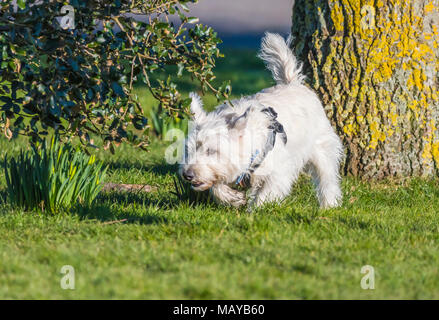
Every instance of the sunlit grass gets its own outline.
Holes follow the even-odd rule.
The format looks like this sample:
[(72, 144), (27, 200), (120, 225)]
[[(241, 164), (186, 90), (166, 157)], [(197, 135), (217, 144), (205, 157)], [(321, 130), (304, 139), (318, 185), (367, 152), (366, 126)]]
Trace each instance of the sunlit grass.
[[(226, 208), (210, 202), (192, 204), (173, 195), (176, 166), (164, 162), (164, 153), (167, 143), (153, 138), (148, 153), (123, 144), (113, 155), (101, 150), (96, 156), (109, 166), (107, 181), (118, 183), (148, 184), (154, 188), (151, 193), (101, 193), (93, 206), (55, 215), (46, 215), (36, 211), (26, 212), (0, 202), (0, 298), (110, 298), (177, 299), (181, 298), (254, 299), (300, 299), (321, 298), (326, 299), (439, 298), (438, 250), (439, 234), (439, 181), (417, 179), (401, 181), (364, 182), (351, 178), (343, 178), (344, 203), (339, 209), (320, 211), (309, 177), (303, 176), (282, 204), (269, 204), (249, 214), (243, 209)], [(218, 72), (219, 80), (232, 78), (235, 96), (253, 93), (270, 84), (270, 77), (250, 51), (241, 55), (228, 53)], [(64, 264), (75, 267), (76, 290), (63, 290), (60, 286), (60, 269)], [(364, 264), (375, 267), (375, 290), (363, 290), (360, 285)], [(0, 156), (16, 154), (25, 143), (23, 139), (10, 142), (0, 139)], [(142, 88), (138, 88), (145, 109), (155, 103)], [(5, 179), (0, 167), (0, 194), (4, 195)], [(210, 109), (216, 103), (211, 95), (205, 98)], [(187, 81), (184, 94), (194, 89)]]

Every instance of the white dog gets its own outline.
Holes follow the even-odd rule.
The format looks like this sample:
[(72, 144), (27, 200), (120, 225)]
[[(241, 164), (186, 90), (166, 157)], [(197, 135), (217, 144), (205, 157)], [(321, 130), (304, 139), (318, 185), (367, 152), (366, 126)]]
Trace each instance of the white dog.
[(292, 186), (304, 168), (308, 167), (316, 183), (318, 197), (321, 207), (325, 208), (338, 206), (341, 201), (339, 166), (342, 156), (342, 144), (333, 129), (316, 94), (303, 84), (304, 77), (301, 71), (301, 66), (289, 48), (290, 40), (285, 41), (280, 35), (267, 33), (264, 38), (259, 56), (266, 64), (278, 84), (256, 94), (218, 106), (214, 111), (207, 113), (203, 110), (201, 100), (198, 95), (191, 93), (194, 128), (190, 131), (185, 144), (185, 158), (180, 168), (182, 177), (190, 182), (194, 190), (199, 191), (210, 189), (215, 199), (221, 203), (236, 206), (249, 204), (249, 208), (268, 202), (281, 200), (289, 194)]

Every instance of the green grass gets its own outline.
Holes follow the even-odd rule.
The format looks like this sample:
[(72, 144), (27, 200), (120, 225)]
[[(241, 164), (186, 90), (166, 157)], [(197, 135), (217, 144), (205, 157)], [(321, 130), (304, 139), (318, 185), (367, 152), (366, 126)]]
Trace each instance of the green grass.
[[(377, 183), (368, 183), (349, 178), (343, 178), (344, 205), (339, 209), (320, 211), (309, 178), (303, 176), (283, 204), (270, 204), (249, 215), (246, 211), (206, 204), (191, 207), (181, 202), (172, 194), (175, 167), (163, 162), (165, 144), (154, 140), (148, 154), (123, 145), (114, 156), (101, 152), (98, 156), (110, 166), (107, 180), (112, 182), (145, 183), (156, 187), (153, 192), (145, 194), (101, 194), (93, 207), (78, 209), (69, 214), (49, 215), (36, 212), (23, 212), (0, 202), (0, 298), (44, 299), (69, 298), (216, 299), (264, 298), (271, 299), (327, 299), (439, 298), (439, 250), (439, 195), (438, 180), (415, 179), (402, 182), (388, 181)], [(257, 61), (249, 59), (250, 53), (243, 53), (241, 61), (234, 55), (229, 64), (220, 65), (219, 78), (233, 77), (243, 87), (235, 91), (237, 95), (255, 92), (270, 82), (269, 76)], [(61, 268), (64, 264), (74, 266), (76, 275), (76, 290), (60, 289)], [(361, 268), (364, 264), (375, 267), (375, 290), (361, 290)], [(23, 141), (8, 142), (0, 138), (0, 156), (17, 153)], [(0, 193), (4, 191), (5, 181), (2, 169), (0, 175)], [(123, 219), (127, 221), (111, 224), (107, 223)], [(146, 103), (153, 102), (143, 95)]]

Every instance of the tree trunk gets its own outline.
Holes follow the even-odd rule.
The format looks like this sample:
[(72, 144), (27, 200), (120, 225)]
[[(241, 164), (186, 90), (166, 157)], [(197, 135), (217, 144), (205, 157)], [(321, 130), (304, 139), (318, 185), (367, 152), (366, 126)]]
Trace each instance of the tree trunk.
[(321, 97), (329, 118), (343, 140), (347, 152), (344, 173), (365, 178), (382, 178), (388, 176), (404, 176), (413, 175), (430, 176), (439, 174), (439, 0), (312, 0), (296, 0), (293, 12), (292, 34), (295, 38), (293, 47), (299, 59), (303, 61), (309, 85), (315, 89)]

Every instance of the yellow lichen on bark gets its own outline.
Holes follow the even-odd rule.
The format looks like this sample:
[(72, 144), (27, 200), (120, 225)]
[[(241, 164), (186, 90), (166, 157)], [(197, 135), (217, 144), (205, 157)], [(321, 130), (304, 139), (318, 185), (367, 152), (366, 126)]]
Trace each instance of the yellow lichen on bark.
[[(347, 171), (356, 174), (364, 173), (368, 175), (431, 174), (439, 170), (439, 134), (437, 129), (439, 118), (439, 0), (318, 0), (312, 1), (296, 0), (293, 16), (293, 34), (296, 38), (294, 45), (297, 53), (305, 62), (306, 67), (310, 74), (310, 84), (321, 94), (330, 118), (341, 134), (348, 149)], [(401, 154), (397, 155), (385, 154), (392, 150)], [(378, 168), (378, 164), (388, 166), (383, 170)]]

